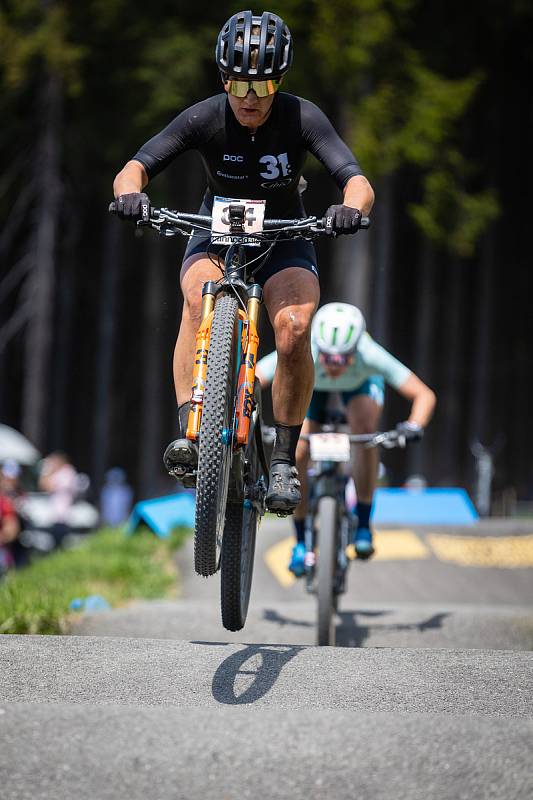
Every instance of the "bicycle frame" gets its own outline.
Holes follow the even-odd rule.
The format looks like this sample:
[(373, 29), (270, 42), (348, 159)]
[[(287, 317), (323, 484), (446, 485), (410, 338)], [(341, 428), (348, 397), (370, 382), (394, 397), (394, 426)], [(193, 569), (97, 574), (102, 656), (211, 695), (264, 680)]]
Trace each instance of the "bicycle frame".
[(237, 293), (242, 304), (246, 304), (246, 311), (241, 307), (238, 313), (239, 317), (240, 351), (239, 355), (235, 415), (236, 422), (234, 443), (236, 447), (245, 447), (248, 443), (251, 419), (254, 406), (254, 393), (255, 373), (259, 343), (258, 329), (260, 308), (262, 300), (262, 288), (257, 284), (247, 284), (242, 276), (246, 269), (245, 253), (243, 245), (230, 245), (225, 257), (224, 278), (221, 284), (209, 281), (203, 285), (201, 320), (196, 337), (196, 351), (193, 372), (193, 381), (186, 437), (192, 441), (197, 441), (200, 434), (204, 392), (212, 322), (217, 294), (228, 290)]
[(349, 542), (349, 525), (348, 512), (346, 508), (344, 495), (347, 478), (343, 473), (339, 462), (324, 461), (318, 463), (318, 472), (309, 483), (309, 505), (305, 523), (306, 569), (306, 590), (314, 594), (313, 579), (313, 572), (315, 565), (314, 553), (316, 544), (315, 539), (314, 522), (320, 499), (324, 497), (332, 497), (337, 501), (341, 528), (336, 532), (339, 538), (337, 548), (337, 559), (344, 561), (338, 565), (343, 572), (347, 565), (345, 550)]

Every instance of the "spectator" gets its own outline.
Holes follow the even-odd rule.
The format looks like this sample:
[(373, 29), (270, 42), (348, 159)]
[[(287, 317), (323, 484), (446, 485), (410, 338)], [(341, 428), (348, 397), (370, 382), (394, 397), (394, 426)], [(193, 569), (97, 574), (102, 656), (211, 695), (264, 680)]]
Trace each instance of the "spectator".
[(78, 490), (78, 475), (66, 454), (56, 451), (47, 456), (43, 461), (39, 478), (39, 488), (49, 494), (52, 514), (52, 523), (50, 531), (54, 537), (57, 546), (61, 545), (65, 537), (69, 532), (68, 518)]
[(20, 528), (19, 522), (13, 505), (10, 499), (4, 494), (0, 492), (0, 575), (15, 564), (14, 563), (9, 546), (18, 536)]
[(6, 547), (12, 558), (15, 567), (20, 567), (28, 564), (28, 549), (21, 544), (20, 537), (20, 533), (24, 530), (26, 522), (23, 509), (25, 493), (21, 485), (21, 476), (22, 472), (20, 464), (16, 460), (8, 459), (2, 463), (0, 470), (0, 493), (7, 497), (11, 502), (18, 520), (19, 530), (17, 535)]
[(7, 459), (2, 464), (0, 470), (0, 492), (14, 501), (23, 494), (20, 484), (21, 468), (18, 462), (12, 459)]
[(133, 495), (133, 490), (126, 480), (126, 475), (123, 469), (116, 467), (109, 470), (106, 474), (106, 479), (100, 495), (100, 509), (101, 519), (103, 523), (113, 526), (120, 525), (126, 521), (131, 510)]

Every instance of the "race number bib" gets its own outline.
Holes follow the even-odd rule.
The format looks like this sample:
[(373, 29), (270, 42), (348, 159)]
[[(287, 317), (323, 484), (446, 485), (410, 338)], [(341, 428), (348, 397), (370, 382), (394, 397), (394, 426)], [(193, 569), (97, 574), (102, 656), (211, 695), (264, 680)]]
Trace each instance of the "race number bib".
[(336, 433), (321, 433), (309, 435), (311, 460), (316, 461), (323, 461), (346, 462), (350, 461), (350, 442), (348, 434)]
[[(235, 243), (257, 246), (261, 243), (252, 237), (247, 237), (247, 234), (260, 234), (263, 230), (266, 200), (250, 200), (219, 197), (215, 195), (212, 212), (212, 235), (214, 243), (228, 245)], [(238, 235), (230, 234), (229, 208), (230, 204), (239, 204), (245, 206), (243, 233)]]

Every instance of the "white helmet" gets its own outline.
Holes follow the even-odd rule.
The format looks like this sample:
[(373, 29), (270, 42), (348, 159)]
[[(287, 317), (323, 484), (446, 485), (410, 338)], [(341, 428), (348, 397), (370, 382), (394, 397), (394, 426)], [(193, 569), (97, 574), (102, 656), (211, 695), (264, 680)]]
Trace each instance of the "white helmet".
[(354, 352), (361, 337), (366, 328), (365, 320), (361, 311), (355, 306), (341, 302), (327, 304), (318, 310), (313, 320), (312, 327), (312, 336), (320, 351), (329, 355), (339, 355)]

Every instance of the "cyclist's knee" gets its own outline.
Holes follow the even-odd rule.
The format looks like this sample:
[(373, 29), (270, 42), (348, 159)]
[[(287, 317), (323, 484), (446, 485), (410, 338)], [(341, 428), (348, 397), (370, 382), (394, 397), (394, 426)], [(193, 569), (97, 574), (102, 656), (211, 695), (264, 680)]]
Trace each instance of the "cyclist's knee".
[(308, 308), (295, 306), (285, 308), (277, 314), (274, 325), (278, 359), (285, 360), (290, 362), (300, 360), (303, 354), (310, 350), (310, 329), (312, 318), (312, 311)]
[(350, 401), (347, 410), (347, 414), (350, 430), (355, 434), (362, 434), (373, 433), (378, 429), (379, 421), (382, 411), (382, 407), (369, 397), (365, 396), (357, 396)]

